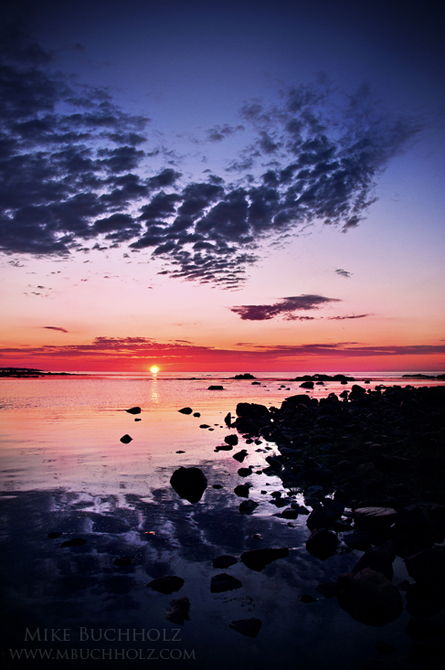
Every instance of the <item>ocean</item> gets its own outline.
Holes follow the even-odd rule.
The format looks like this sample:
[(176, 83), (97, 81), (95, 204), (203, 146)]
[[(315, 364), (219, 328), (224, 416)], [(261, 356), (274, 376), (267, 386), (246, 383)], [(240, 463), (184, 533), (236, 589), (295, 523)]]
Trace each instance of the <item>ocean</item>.
[[(262, 440), (246, 446), (242, 438), (233, 451), (215, 450), (233, 430), (223, 421), (229, 412), (234, 419), (237, 402), (253, 402), (276, 407), (288, 396), (304, 393), (318, 397), (350, 389), (354, 382), (371, 389), (378, 385), (440, 385), (445, 382), (401, 377), (401, 373), (347, 373), (358, 381), (349, 383), (327, 382), (307, 392), (294, 380), (296, 372), (274, 374), (253, 372), (255, 380), (233, 380), (235, 373), (187, 374), (83, 373), (67, 377), (52, 376), (42, 379), (2, 378), (0, 394), (1, 488), (3, 610), (6, 615), (2, 631), (6, 667), (48, 667), (41, 654), (52, 654), (51, 667), (76, 667), (77, 662), (95, 667), (152, 667), (234, 668), (272, 668), (291, 663), (300, 670), (354, 669), (375, 650), (375, 643), (389, 641), (403, 651), (409, 644), (405, 631), (408, 613), (381, 629), (360, 624), (339, 608), (335, 598), (318, 598), (316, 586), (352, 569), (362, 552), (343, 549), (325, 562), (311, 556), (304, 547), (309, 533), (304, 515), (293, 521), (279, 517), (272, 495), (287, 495), (280, 478), (263, 473), (266, 456), (278, 453), (275, 445)], [(224, 554), (239, 557), (243, 551), (262, 546), (289, 547), (289, 557), (273, 562), (261, 572), (251, 571), (239, 562), (227, 569), (243, 586), (223, 593), (210, 593), (210, 579), (220, 572), (212, 567), (213, 559)], [(192, 504), (178, 497), (170, 484), (170, 477), (179, 466), (201, 468), (209, 484), (200, 502)], [(242, 465), (253, 467), (249, 498), (259, 504), (253, 515), (240, 514), (235, 486), (246, 481), (238, 475), (240, 464), (232, 455), (245, 446), (249, 453)], [(166, 575), (180, 576), (185, 584), (177, 593), (167, 595), (151, 590), (146, 583)], [(190, 600), (190, 619), (175, 625), (165, 618), (173, 600), (185, 596)], [(253, 639), (230, 629), (229, 622), (254, 617), (262, 620), (261, 632)], [(394, 583), (408, 579), (402, 560), (396, 558)], [(88, 540), (82, 546), (62, 547), (62, 542), (77, 537)], [(40, 648), (30, 666), (23, 654)], [(132, 560), (128, 565), (116, 566), (114, 560), (124, 556)], [(133, 416), (124, 410), (139, 405), (141, 413)], [(294, 491), (294, 501), (304, 504), (303, 494)], [(177, 411), (186, 406), (194, 410), (189, 416)], [(303, 595), (314, 596), (314, 602), (301, 602)], [(127, 445), (119, 440), (126, 434), (132, 438)], [(221, 385), (223, 390), (209, 390), (210, 385)]]

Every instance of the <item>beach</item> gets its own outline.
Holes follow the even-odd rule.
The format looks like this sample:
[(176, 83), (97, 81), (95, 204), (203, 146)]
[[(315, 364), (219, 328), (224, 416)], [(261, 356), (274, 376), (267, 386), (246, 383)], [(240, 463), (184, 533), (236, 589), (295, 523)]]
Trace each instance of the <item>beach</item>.
[[(2, 630), (5, 666), (10, 667), (54, 667), (141, 667), (149, 662), (156, 667), (242, 668), (249, 664), (260, 669), (292, 664), (304, 670), (361, 668), (366, 663), (436, 663), (438, 637), (414, 638), (404, 630), (414, 617), (440, 622), (441, 599), (435, 605), (418, 595), (408, 557), (443, 545), (442, 487), (443, 447), (443, 382), (390, 375), (351, 374), (352, 381), (329, 380), (305, 389), (295, 373), (269, 375), (253, 372), (252, 378), (235, 379), (235, 375), (99, 375), (3, 380), (1, 393), (3, 593), (5, 620)], [(393, 573), (387, 580), (399, 595), (402, 609), (383, 622), (364, 622), (342, 597), (337, 582), (339, 575), (351, 575), (364, 554), (379, 553), (379, 546), (389, 559)], [(189, 503), (170, 483), (174, 471), (196, 467), (205, 477), (205, 486), (198, 500)], [(394, 510), (392, 522), (363, 520), (362, 508)], [(260, 549), (282, 549), (263, 565), (250, 562)], [(308, 544), (323, 529), (330, 550)], [(238, 624), (246, 621), (261, 621), (258, 631)], [(179, 578), (165, 586), (164, 577)], [(370, 569), (383, 575), (377, 562)]]

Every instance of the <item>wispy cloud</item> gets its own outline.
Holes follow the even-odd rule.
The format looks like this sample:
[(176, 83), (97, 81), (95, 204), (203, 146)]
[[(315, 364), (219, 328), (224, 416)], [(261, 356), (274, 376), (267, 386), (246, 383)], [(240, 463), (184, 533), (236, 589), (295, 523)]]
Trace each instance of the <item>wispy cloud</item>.
[(60, 327), (50, 326), (44, 326), (43, 329), (45, 329), (57, 331), (64, 333), (67, 333), (70, 332), (65, 329)]
[(309, 316), (295, 316), (294, 311), (303, 311), (316, 309), (325, 304), (340, 301), (337, 299), (324, 297), (324, 296), (309, 294), (284, 298), (279, 302), (269, 305), (243, 305), (230, 308), (231, 311), (239, 315), (242, 320), (253, 320), (258, 321), (269, 320), (282, 315), (288, 320), (310, 320), (314, 318)]
[[(315, 221), (341, 226), (344, 232), (359, 225), (374, 198), (374, 182), (390, 161), (420, 130), (419, 124), (408, 118), (393, 115), (378, 107), (366, 86), (343, 98), (322, 84), (291, 87), (284, 91), (281, 106), (271, 106), (259, 100), (247, 102), (241, 110), (243, 126), (217, 125), (208, 131), (208, 139), (215, 144), (245, 128), (255, 138), (229, 162), (224, 176), (209, 173), (205, 181), (188, 179), (175, 168), (175, 157), (168, 147), (151, 147), (145, 134), (150, 119), (126, 113), (114, 103), (107, 90), (77, 85), (52, 69), (51, 56), (16, 26), (7, 26), (1, 35), (0, 102), (0, 135), (2, 194), (0, 201), (0, 247), (5, 253), (58, 256), (92, 248), (103, 250), (122, 245), (136, 253), (146, 249), (166, 264), (164, 272), (174, 277), (229, 287), (237, 286), (260, 254), (261, 243), (295, 233)], [(153, 167), (162, 155), (167, 163), (161, 170)], [(226, 181), (228, 176), (236, 178), (236, 183)]]
[(334, 271), (340, 276), (342, 276), (346, 278), (350, 278), (352, 275), (352, 273), (343, 269), (339, 268)]

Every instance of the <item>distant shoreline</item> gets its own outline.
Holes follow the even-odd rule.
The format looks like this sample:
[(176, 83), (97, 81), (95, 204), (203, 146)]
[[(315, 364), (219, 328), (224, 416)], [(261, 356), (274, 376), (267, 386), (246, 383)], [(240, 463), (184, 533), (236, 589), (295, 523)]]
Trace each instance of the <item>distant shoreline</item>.
[(75, 373), (59, 372), (49, 372), (38, 369), (28, 368), (22, 368), (8, 367), (6, 368), (0, 368), (0, 377), (23, 378), (43, 378), (47, 376), (79, 376)]

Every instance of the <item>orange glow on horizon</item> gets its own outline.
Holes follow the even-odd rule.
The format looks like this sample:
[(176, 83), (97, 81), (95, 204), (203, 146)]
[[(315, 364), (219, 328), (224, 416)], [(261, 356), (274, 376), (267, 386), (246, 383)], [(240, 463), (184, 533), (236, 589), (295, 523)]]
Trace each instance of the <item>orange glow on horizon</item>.
[(152, 372), (154, 374), (158, 373), (160, 369), (159, 368), (159, 367), (155, 365), (150, 367), (150, 372)]

